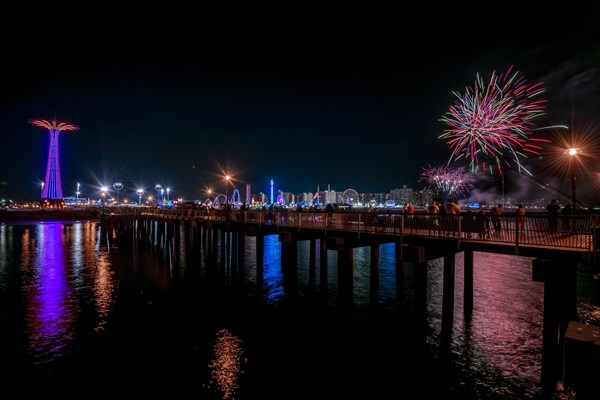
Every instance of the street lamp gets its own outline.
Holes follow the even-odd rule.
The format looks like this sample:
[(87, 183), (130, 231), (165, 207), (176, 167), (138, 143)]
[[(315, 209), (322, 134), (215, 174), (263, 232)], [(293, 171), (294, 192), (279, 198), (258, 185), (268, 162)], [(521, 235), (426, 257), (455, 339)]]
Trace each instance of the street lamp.
[(117, 191), (117, 203), (119, 203), (119, 191), (123, 189), (124, 185), (120, 182), (116, 182), (113, 184), (113, 188)]
[(575, 170), (577, 160), (577, 156), (582, 153), (581, 149), (573, 147), (568, 149), (563, 153), (571, 157), (570, 161), (571, 165), (572, 179), (572, 206), (574, 212), (576, 208), (576, 168)]
[(167, 204), (169, 201), (169, 195), (170, 189), (168, 188), (166, 188), (166, 196), (167, 194), (166, 198)]
[(225, 179), (226, 198), (226, 203), (225, 207), (226, 213), (226, 220), (230, 219), (229, 218), (229, 207), (228, 190), (228, 186), (230, 179), (231, 181), (231, 176), (226, 174)]
[(79, 204), (80, 187), (80, 183), (77, 183), (76, 198), (76, 206), (80, 205)]
[(141, 198), (144, 192), (143, 189), (138, 189), (136, 192), (139, 197), (138, 205), (141, 205)]
[(103, 186), (102, 188), (101, 186), (101, 194), (102, 210), (104, 213), (105, 201), (105, 197), (108, 190), (108, 188)]
[(155, 185), (155, 190), (157, 193), (157, 201), (159, 201), (160, 197), (159, 195), (162, 193), (162, 186), (160, 184), (156, 184), (158, 185)]

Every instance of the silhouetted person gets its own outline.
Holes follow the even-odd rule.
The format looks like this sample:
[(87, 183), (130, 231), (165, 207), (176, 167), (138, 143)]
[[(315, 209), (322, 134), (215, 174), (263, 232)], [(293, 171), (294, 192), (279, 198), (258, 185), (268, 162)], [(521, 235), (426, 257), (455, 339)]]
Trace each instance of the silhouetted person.
[(503, 204), (499, 204), (491, 210), (492, 218), (492, 222), (494, 227), (494, 231), (497, 233), (501, 233), (501, 220), (500, 215), (502, 215), (504, 211), (502, 205)]
[(560, 206), (555, 199), (552, 199), (550, 204), (548, 204), (546, 208), (547, 212), (548, 224), (549, 233), (556, 233), (558, 225), (558, 215), (560, 208)]

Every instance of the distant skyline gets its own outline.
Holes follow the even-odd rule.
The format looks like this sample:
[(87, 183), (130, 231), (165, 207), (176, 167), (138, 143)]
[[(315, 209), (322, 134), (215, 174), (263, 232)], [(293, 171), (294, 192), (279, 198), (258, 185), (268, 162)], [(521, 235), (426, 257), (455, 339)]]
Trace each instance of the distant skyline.
[[(151, 193), (157, 183), (171, 188), (173, 194), (190, 199), (205, 199), (207, 189), (224, 193), (224, 172), (232, 174), (235, 188), (243, 192), (249, 183), (253, 192), (269, 193), (269, 180), (274, 179), (277, 190), (296, 193), (313, 192), (328, 185), (335, 191), (386, 192), (404, 186), (425, 187), (418, 177), (427, 165), (446, 165), (452, 151), (439, 137), (446, 129), (441, 119), (458, 93), (474, 82), (478, 73), (484, 78), (513, 66), (531, 82), (543, 82), (547, 107), (539, 127), (563, 123), (574, 128), (569, 133), (587, 131), (590, 139), (600, 135), (598, 111), (600, 107), (600, 38), (598, 6), (588, 5), (577, 11), (570, 11), (560, 29), (535, 30), (528, 26), (459, 39), (453, 30), (444, 38), (415, 35), (412, 42), (403, 40), (379, 55), (329, 56), (288, 53), (280, 56), (209, 56), (181, 47), (164, 48), (141, 41), (127, 48), (128, 41), (110, 38), (110, 44), (77, 46), (74, 39), (55, 43), (62, 57), (48, 58), (9, 43), (3, 62), (6, 70), (0, 77), (0, 127), (3, 137), (0, 149), (0, 195), (21, 200), (39, 199), (49, 144), (48, 133), (26, 123), (31, 119), (54, 119), (79, 125), (79, 131), (60, 134), (61, 168), (64, 196), (75, 194), (77, 182), (84, 188), (98, 188), (98, 193), (85, 193), (85, 197), (99, 196), (99, 186), (124, 182), (120, 197), (136, 198), (135, 190), (142, 188)], [(596, 202), (600, 197), (600, 167), (598, 147), (592, 142), (586, 155), (586, 168), (578, 168), (578, 199)], [(569, 169), (549, 162), (551, 148), (526, 162), (535, 178), (570, 194)], [(524, 189), (543, 190), (512, 170), (504, 178), (504, 191), (535, 198)], [(482, 195), (503, 190), (500, 176), (476, 175), (473, 193)], [(555, 145), (566, 132), (548, 132)]]

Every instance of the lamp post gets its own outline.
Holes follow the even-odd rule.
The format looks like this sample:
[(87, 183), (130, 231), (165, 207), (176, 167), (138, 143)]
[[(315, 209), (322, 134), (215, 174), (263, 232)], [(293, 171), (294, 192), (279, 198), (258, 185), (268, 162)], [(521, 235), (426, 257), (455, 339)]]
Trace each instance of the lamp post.
[(79, 204), (80, 187), (80, 183), (78, 181), (77, 185), (76, 196), (76, 206), (80, 205)]
[(121, 182), (116, 182), (113, 184), (113, 188), (117, 191), (117, 203), (119, 203), (119, 194), (120, 190), (122, 190), (124, 186)]
[(226, 205), (225, 204), (226, 215), (226, 219), (228, 222), (229, 218), (229, 207), (228, 190), (228, 186), (230, 179), (231, 181), (231, 176), (226, 174), (225, 179)]
[(137, 191), (136, 192), (139, 197), (138, 205), (142, 206), (141, 205), (141, 198), (144, 192), (143, 189), (137, 189)]
[(572, 206), (574, 212), (576, 208), (576, 169), (577, 156), (581, 153), (581, 149), (573, 147), (568, 149), (563, 153), (571, 157), (570, 161), (571, 165), (572, 181)]
[(162, 186), (160, 184), (156, 184), (158, 185), (155, 185), (155, 190), (157, 193), (157, 201), (160, 201), (160, 196), (159, 196), (162, 192)]
[(169, 196), (170, 188), (167, 187), (166, 190), (166, 200), (168, 204), (169, 201)]
[(102, 188), (101, 186), (101, 197), (102, 207), (102, 211), (104, 214), (105, 203), (105, 199), (108, 188), (103, 186)]

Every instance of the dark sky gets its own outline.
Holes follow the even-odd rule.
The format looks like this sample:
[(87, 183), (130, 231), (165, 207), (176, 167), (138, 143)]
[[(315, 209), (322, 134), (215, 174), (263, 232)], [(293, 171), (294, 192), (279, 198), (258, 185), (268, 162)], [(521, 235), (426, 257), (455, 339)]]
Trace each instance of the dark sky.
[[(3, 138), (0, 150), (0, 191), (5, 196), (21, 200), (38, 199), (45, 168), (49, 138), (47, 131), (27, 123), (32, 118), (56, 119), (77, 124), (81, 130), (60, 135), (61, 169), (65, 196), (72, 195), (79, 181), (85, 196), (98, 197), (99, 187), (121, 181), (125, 186), (120, 195), (134, 198), (139, 186), (152, 193), (157, 183), (170, 187), (175, 196), (191, 199), (206, 198), (206, 187), (223, 192), (223, 172), (231, 172), (241, 193), (249, 182), (253, 192), (268, 192), (270, 178), (275, 180), (275, 188), (296, 193), (315, 192), (318, 185), (340, 191), (351, 188), (361, 192), (385, 192), (403, 185), (416, 188), (424, 166), (446, 164), (450, 155), (449, 147), (437, 137), (446, 129), (440, 119), (454, 100), (452, 91), (462, 91), (474, 82), (478, 72), (487, 80), (493, 71), (502, 72), (512, 65), (531, 83), (545, 82), (548, 107), (540, 125), (558, 123), (598, 128), (600, 104), (600, 44), (598, 6), (585, 6), (578, 10), (560, 10), (564, 18), (536, 23), (514, 21), (510, 27), (484, 17), (467, 26), (450, 22), (422, 24), (415, 20), (417, 29), (402, 25), (366, 32), (357, 27), (345, 37), (341, 31), (322, 38), (297, 32), (289, 43), (275, 31), (270, 33), (271, 44), (262, 46), (240, 32), (236, 46), (208, 44), (202, 38), (142, 32), (132, 28), (127, 31), (87, 34), (94, 29), (81, 22), (73, 27), (65, 21), (57, 31), (40, 29), (21, 38), (24, 29), (4, 36), (3, 72), (0, 76), (0, 128)], [(564, 178), (539, 167), (533, 174), (568, 185)], [(516, 191), (524, 182), (518, 182), (510, 185)]]

